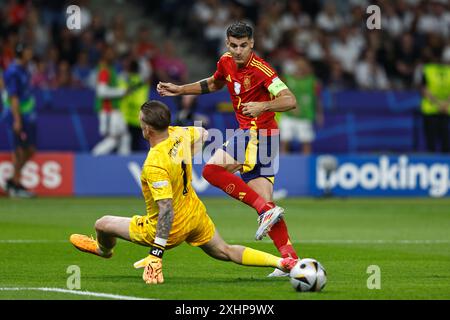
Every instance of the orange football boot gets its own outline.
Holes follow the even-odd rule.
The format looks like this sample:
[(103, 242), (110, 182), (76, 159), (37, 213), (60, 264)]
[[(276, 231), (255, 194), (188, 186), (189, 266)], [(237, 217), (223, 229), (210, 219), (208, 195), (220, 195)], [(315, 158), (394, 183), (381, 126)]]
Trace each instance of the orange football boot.
[(113, 253), (111, 252), (105, 255), (99, 247), (98, 243), (93, 237), (89, 237), (85, 235), (77, 234), (72, 234), (70, 237), (70, 241), (78, 250), (96, 255), (105, 258), (109, 258), (111, 257)]

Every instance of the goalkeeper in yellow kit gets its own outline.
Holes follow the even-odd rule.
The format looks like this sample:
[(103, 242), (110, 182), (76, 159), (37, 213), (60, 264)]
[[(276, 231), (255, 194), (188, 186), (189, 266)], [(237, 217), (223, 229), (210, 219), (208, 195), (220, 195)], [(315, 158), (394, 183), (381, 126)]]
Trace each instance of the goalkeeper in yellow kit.
[(143, 216), (125, 217), (105, 216), (96, 221), (95, 226), (97, 238), (93, 239), (84, 235), (74, 234), (70, 237), (71, 243), (80, 250), (106, 258), (111, 257), (118, 237), (150, 248), (149, 255), (134, 264), (135, 268), (144, 268), (143, 279), (148, 284), (155, 284), (164, 282), (162, 270), (162, 258), (165, 250), (179, 245), (185, 241), (193, 246), (198, 246), (213, 258), (226, 261), (232, 261), (238, 264), (253, 266), (275, 267), (286, 272), (294, 266), (297, 260), (292, 258), (282, 258), (243, 246), (227, 244), (218, 233), (203, 204), (198, 197), (191, 185), (192, 173), (191, 158), (201, 147), (207, 136), (207, 131), (197, 127), (169, 127), (171, 116), (168, 107), (159, 101), (148, 101), (141, 106), (140, 123), (144, 138), (148, 140), (151, 147), (143, 167), (141, 179), (147, 214)]

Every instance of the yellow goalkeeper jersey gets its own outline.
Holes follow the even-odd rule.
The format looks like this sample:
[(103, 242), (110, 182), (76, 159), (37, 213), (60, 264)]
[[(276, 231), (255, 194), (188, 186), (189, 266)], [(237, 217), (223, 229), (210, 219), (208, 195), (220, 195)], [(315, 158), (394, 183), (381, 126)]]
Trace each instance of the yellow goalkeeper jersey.
[(159, 209), (156, 200), (173, 198), (174, 218), (170, 235), (175, 236), (180, 236), (191, 229), (189, 224), (198, 222), (198, 217), (205, 214), (206, 208), (200, 200), (194, 190), (191, 183), (192, 179), (192, 164), (191, 147), (195, 140), (199, 138), (200, 132), (193, 127), (169, 127), (169, 138), (151, 148), (144, 163), (141, 176), (141, 181), (143, 193), (146, 205), (146, 210), (149, 223), (156, 229), (158, 218)]

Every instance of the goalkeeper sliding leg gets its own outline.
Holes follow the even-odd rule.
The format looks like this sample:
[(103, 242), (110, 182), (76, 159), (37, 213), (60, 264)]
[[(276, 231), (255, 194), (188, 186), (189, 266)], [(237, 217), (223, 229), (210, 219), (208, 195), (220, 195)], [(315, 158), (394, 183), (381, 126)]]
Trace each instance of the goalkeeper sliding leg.
[(105, 258), (110, 258), (113, 253), (113, 249), (116, 244), (116, 238), (121, 238), (130, 242), (129, 229), (131, 218), (114, 216), (104, 216), (96, 221), (95, 225), (96, 235), (96, 239), (85, 235), (77, 234), (72, 234), (70, 237), (70, 241), (75, 247), (81, 251), (93, 254)]
[(285, 272), (289, 272), (295, 265), (298, 260), (290, 257), (282, 258), (275, 256), (265, 252), (239, 245), (229, 245), (224, 241), (216, 230), (212, 239), (205, 244), (200, 246), (207, 254), (216, 259), (226, 261), (231, 261), (238, 264), (248, 266), (269, 267), (273, 267)]
[[(205, 244), (200, 246), (207, 254), (216, 259), (226, 261), (232, 261), (237, 264), (249, 266), (272, 267), (276, 268), (287, 273), (293, 267), (298, 260), (290, 257), (285, 258), (281, 258), (265, 252), (238, 245), (230, 245), (225, 242), (216, 230), (213, 237)], [(105, 258), (110, 258), (113, 253), (113, 249), (116, 243), (116, 238), (121, 238), (130, 242), (129, 229), (131, 218), (112, 216), (104, 216), (95, 223), (97, 239), (85, 235), (77, 234), (71, 234), (70, 241), (75, 247), (81, 251), (89, 253)]]

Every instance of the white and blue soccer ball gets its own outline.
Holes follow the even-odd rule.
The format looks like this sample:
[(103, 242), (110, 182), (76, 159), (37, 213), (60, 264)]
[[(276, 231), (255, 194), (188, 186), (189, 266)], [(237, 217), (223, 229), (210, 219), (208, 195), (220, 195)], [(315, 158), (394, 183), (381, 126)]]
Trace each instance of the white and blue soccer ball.
[(309, 292), (307, 291), (316, 292), (321, 291), (325, 286), (327, 281), (327, 277), (325, 269), (323, 267), (317, 260), (309, 258), (305, 258), (298, 261), (296, 265), (292, 268), (289, 275), (291, 284), (296, 291), (303, 292)]

